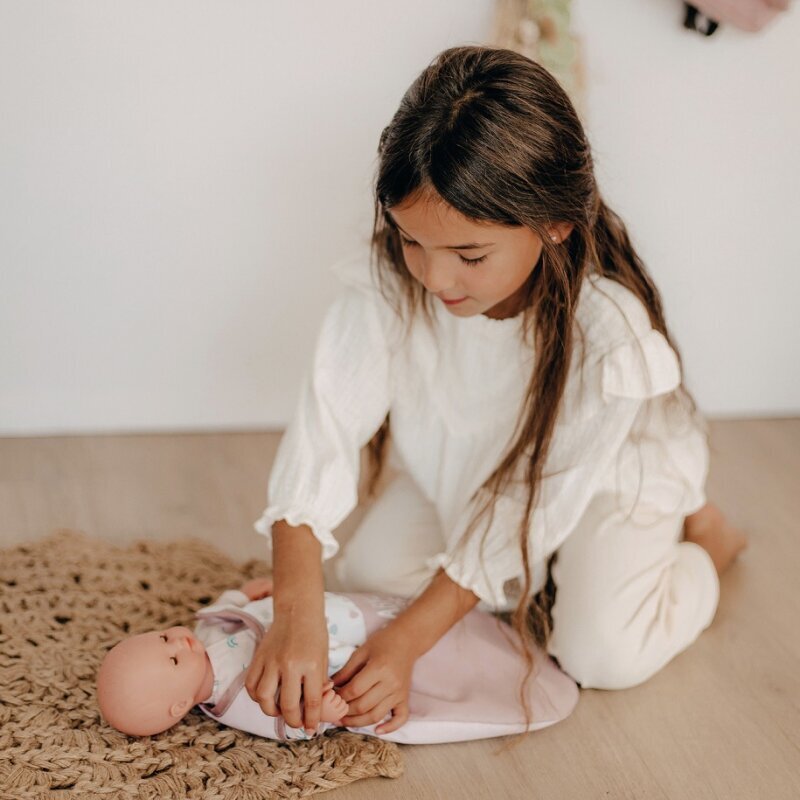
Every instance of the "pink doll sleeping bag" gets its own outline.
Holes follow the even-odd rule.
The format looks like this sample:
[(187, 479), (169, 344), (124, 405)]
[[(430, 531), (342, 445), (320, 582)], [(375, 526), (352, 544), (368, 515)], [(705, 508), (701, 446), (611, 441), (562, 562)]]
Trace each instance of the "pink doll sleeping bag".
[[(547, 727), (569, 716), (578, 701), (578, 688), (574, 681), (564, 674), (546, 654), (535, 651), (535, 674), (529, 681), (527, 690), (533, 722), (526, 728), (518, 694), (525, 662), (510, 642), (518, 637), (511, 627), (487, 612), (474, 608), (414, 664), (409, 701), (409, 720), (397, 730), (379, 735), (373, 731), (377, 724), (346, 729), (396, 742), (414, 744), (461, 741), (507, 735)], [(277, 740), (308, 738), (303, 729), (291, 728), (282, 719), (265, 715), (244, 687), (244, 676), (258, 642), (272, 620), (272, 597), (251, 601), (241, 591), (229, 589), (213, 605), (196, 612), (196, 635), (205, 645), (215, 673), (214, 692), (199, 708), (213, 719), (234, 728)], [(378, 593), (325, 593), (325, 610), (329, 633), (329, 676), (342, 667), (359, 644), (403, 609), (410, 600)], [(336, 727), (333, 723), (321, 723), (320, 730)]]

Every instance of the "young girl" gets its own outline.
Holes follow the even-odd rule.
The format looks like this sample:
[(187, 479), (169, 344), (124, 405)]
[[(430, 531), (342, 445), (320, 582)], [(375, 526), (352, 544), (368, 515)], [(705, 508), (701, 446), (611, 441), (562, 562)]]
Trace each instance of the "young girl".
[(708, 459), (704, 426), (681, 382), (680, 360), (665, 323), (659, 293), (634, 250), (621, 220), (604, 204), (595, 181), (589, 143), (569, 98), (547, 70), (513, 51), (471, 46), (446, 49), (412, 84), (380, 140), (371, 256), (335, 265), (344, 289), (326, 314), (295, 416), (281, 441), (269, 480), (269, 504), (255, 528), (272, 540), (275, 619), (248, 671), (245, 687), (263, 710), (313, 734), (319, 721), (321, 692), (328, 671), (322, 564), (340, 549), (332, 532), (357, 505), (361, 448), (369, 443), (374, 465), (370, 493), (386, 459), (397, 471), (336, 561), (339, 591), (382, 590), (414, 598), (405, 611), (366, 641), (332, 677), (349, 708), (348, 727), (384, 721), (377, 732), (398, 729), (406, 719), (410, 675), (414, 662), (477, 603), (497, 612), (512, 611), (512, 623), (529, 646), (536, 632), (565, 671), (585, 687), (614, 689), (636, 685), (654, 674), (709, 626), (718, 604), (719, 577), (746, 541), (703, 496)]

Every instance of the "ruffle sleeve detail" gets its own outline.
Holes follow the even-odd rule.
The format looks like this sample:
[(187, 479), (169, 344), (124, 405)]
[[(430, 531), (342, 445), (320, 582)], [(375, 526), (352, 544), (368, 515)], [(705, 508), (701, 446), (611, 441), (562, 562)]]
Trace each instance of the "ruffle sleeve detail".
[(284, 518), (291, 526), (308, 525), (321, 544), (323, 561), (332, 558), (340, 547), (332, 533), (357, 505), (361, 448), (370, 440), (385, 418), (390, 406), (390, 371), (384, 324), (378, 296), (360, 287), (345, 284), (324, 317), (311, 365), (305, 374), (296, 411), (280, 442), (270, 474), (268, 486), (268, 505), (254, 525), (255, 530), (267, 538), (271, 549), (271, 531), (273, 523)]
[(333, 534), (331, 529), (305, 512), (276, 504), (272, 504), (265, 509), (261, 516), (254, 524), (255, 530), (265, 536), (270, 552), (272, 544), (272, 526), (277, 521), (283, 519), (290, 525), (294, 527), (305, 525), (309, 526), (322, 547), (322, 561), (326, 560), (334, 556), (338, 551), (339, 545)]
[[(495, 610), (508, 610), (508, 602), (505, 591), (505, 583), (508, 578), (504, 579), (500, 577), (497, 563), (493, 563), (490, 569), (479, 563), (473, 562), (470, 567), (464, 561), (456, 560), (444, 552), (428, 559), (427, 565), (434, 571), (441, 566), (454, 583), (473, 592), (483, 603)], [(508, 577), (516, 577), (512, 574)]]
[(664, 336), (659, 331), (651, 330), (612, 349), (602, 360), (602, 390), (604, 398), (619, 397), (643, 399), (665, 394), (677, 388), (681, 381), (680, 367), (676, 354)]
[[(496, 501), (493, 519), (481, 551), (481, 542), (489, 516), (484, 516), (473, 530), (467, 543), (461, 548), (454, 546), (428, 559), (427, 566), (432, 569), (442, 568), (456, 584), (473, 592), (480, 600), (493, 609), (504, 610), (509, 606), (504, 584), (509, 580), (517, 578), (523, 571), (518, 535), (524, 508), (511, 496), (499, 496)], [(452, 541), (458, 541), (478, 507), (475, 503), (471, 501), (460, 516), (453, 531)], [(535, 582), (541, 576), (532, 576)]]

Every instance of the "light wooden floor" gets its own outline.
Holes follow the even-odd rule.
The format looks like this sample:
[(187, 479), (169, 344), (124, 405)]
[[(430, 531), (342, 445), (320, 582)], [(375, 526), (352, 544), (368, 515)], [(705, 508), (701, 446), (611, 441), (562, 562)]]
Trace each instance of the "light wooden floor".
[[(372, 779), (326, 794), (333, 800), (401, 798), (691, 798), (771, 798), (800, 798), (800, 438), (800, 420), (720, 421), (712, 425), (712, 464), (709, 493), (751, 537), (750, 549), (723, 579), (721, 604), (712, 627), (690, 648), (645, 685), (619, 692), (584, 691), (575, 713), (563, 723), (529, 736), (517, 749), (495, 756), (499, 740), (404, 748), (407, 772), (397, 780)], [(207, 539), (236, 558), (265, 557), (264, 540), (250, 528), (264, 506), (267, 477), (280, 433), (78, 437), (0, 440), (0, 546), (35, 539), (59, 527), (76, 528), (119, 543), (142, 537), (171, 538), (193, 535)], [(343, 542), (365, 513), (359, 506), (337, 533)]]

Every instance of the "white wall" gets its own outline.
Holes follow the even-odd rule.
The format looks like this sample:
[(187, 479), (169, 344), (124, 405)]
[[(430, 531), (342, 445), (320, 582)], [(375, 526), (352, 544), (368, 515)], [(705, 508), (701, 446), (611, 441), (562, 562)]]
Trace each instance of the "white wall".
[[(0, 1), (0, 434), (282, 427), (289, 418), (320, 320), (336, 288), (326, 267), (366, 239), (371, 225), (371, 184), (378, 136), (410, 81), (444, 46), (483, 41), (492, 19), (492, 0), (279, 4), (260, 2)], [(589, 123), (601, 184), (610, 203), (627, 219), (637, 246), (663, 289), (672, 326), (685, 354), (691, 388), (711, 414), (791, 413), (800, 410), (799, 338), (792, 321), (800, 289), (797, 245), (800, 108), (798, 86), (800, 17), (796, 8), (758, 36), (722, 29), (708, 39), (681, 29), (678, 0), (577, 0), (576, 25), (585, 39), (589, 76)]]
[(626, 219), (635, 246), (652, 271), (664, 296), (668, 320), (684, 355), (688, 382), (703, 409), (715, 415), (793, 415), (800, 412), (800, 327), (797, 322), (800, 299), (800, 125), (800, 14), (796, 4), (757, 35), (723, 27), (708, 38), (681, 28), (681, 3), (670, 0), (578, 0), (576, 17), (585, 41), (589, 75), (589, 127), (600, 183), (611, 204)]

